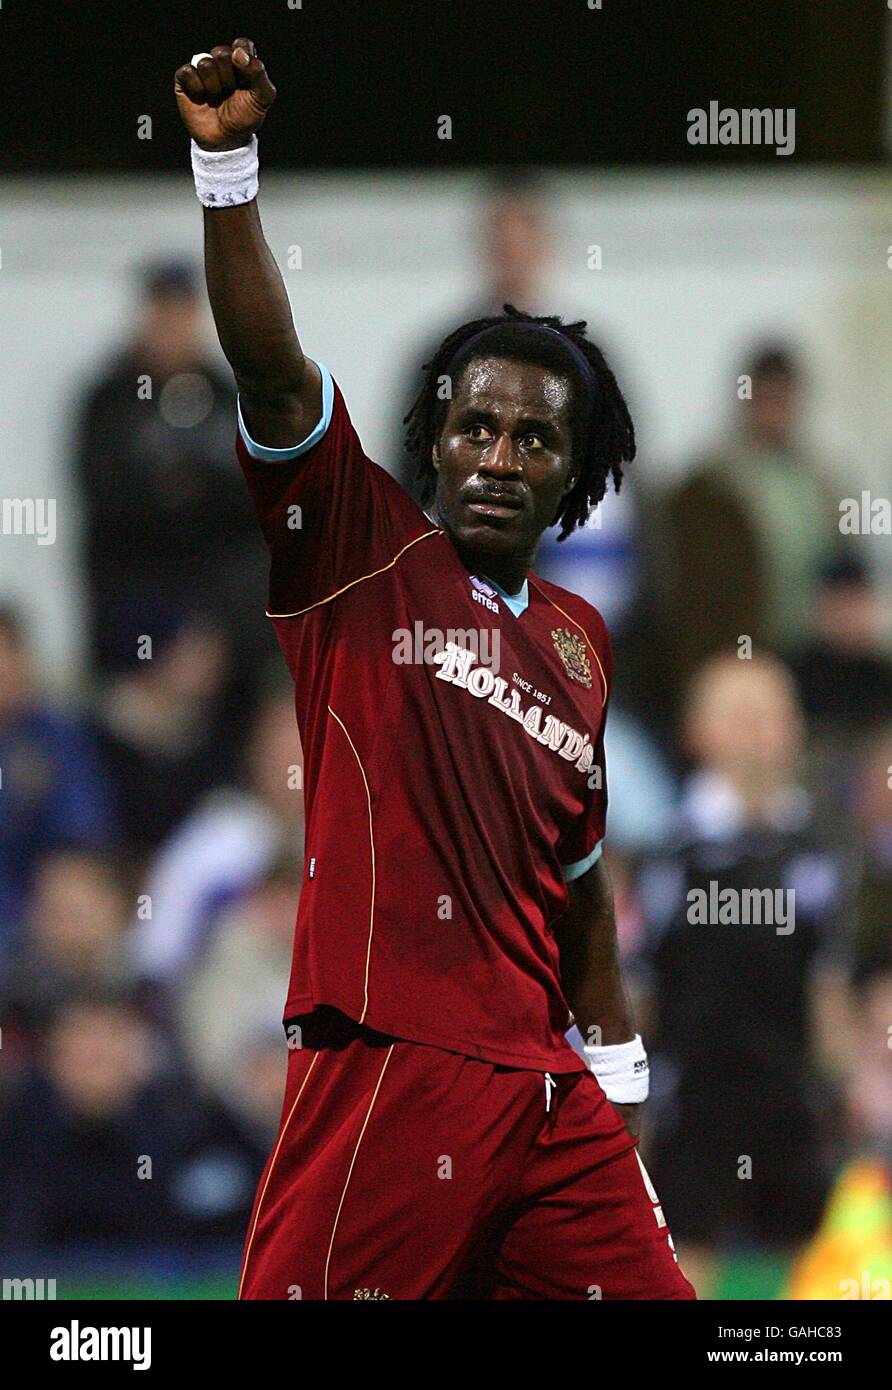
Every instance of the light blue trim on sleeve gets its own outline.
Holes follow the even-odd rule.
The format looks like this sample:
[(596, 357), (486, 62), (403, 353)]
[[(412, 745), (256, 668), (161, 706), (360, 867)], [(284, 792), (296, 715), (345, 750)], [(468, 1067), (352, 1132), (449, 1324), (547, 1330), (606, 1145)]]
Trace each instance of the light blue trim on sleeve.
[(242, 415), (240, 397), (237, 401), (238, 427), (247, 451), (251, 457), (261, 461), (273, 463), (296, 459), (309, 450), (322, 439), (331, 422), (334, 398), (334, 384), (328, 368), (324, 364), (316, 362), (322, 378), (322, 415), (311, 433), (302, 441), (295, 445), (283, 448), (274, 448), (258, 444), (249, 435)]
[(603, 847), (603, 838), (585, 858), (573, 864), (562, 867), (563, 876), (566, 882), (571, 882), (586, 873), (598, 860), (601, 856)]

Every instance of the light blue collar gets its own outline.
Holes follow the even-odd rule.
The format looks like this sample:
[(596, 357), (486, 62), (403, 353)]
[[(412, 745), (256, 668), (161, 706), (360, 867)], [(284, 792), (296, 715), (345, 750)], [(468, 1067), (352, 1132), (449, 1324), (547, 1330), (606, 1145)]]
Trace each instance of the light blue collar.
[(484, 575), (483, 578), (497, 590), (514, 616), (519, 618), (529, 605), (529, 588), (527, 579), (525, 579), (520, 589), (514, 594), (510, 594), (492, 578)]

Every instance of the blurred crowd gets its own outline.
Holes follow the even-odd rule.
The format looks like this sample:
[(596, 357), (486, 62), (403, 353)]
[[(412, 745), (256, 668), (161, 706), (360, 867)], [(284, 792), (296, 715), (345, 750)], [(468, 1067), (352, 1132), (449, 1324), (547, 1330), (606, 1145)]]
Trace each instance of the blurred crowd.
[[(200, 288), (192, 266), (164, 260), (143, 272), (131, 335), (87, 387), (71, 450), (83, 516), (81, 563), (91, 625), (81, 698), (61, 708), (40, 688), (28, 613), (0, 606), (0, 997), (3, 1065), (0, 1071), (0, 1249), (137, 1248), (161, 1242), (192, 1251), (241, 1242), (257, 1178), (278, 1124), (287, 1050), (281, 1018), (302, 869), (301, 755), (289, 684), (265, 617), (265, 555), (234, 456), (234, 390), (201, 337)], [(729, 420), (682, 476), (661, 478), (659, 458), (644, 459), (573, 538), (543, 543), (536, 569), (590, 599), (606, 616), (617, 659), (606, 746), (610, 804), (607, 845), (622, 950), (653, 1068), (642, 1149), (692, 1280), (709, 1297), (723, 1256), (743, 1249), (793, 1258), (819, 1236), (834, 1186), (855, 1160), (892, 1164), (892, 669), (889, 616), (857, 538), (839, 533), (840, 474), (804, 444), (808, 367), (798, 344), (767, 339), (745, 348), (728, 383)], [(533, 182), (495, 185), (481, 213), (480, 294), (441, 329), (511, 302), (534, 313), (554, 312), (543, 288), (553, 250), (543, 202)], [(795, 927), (691, 922), (690, 894), (711, 886), (795, 894)], [(399, 426), (437, 336), (408, 350), (404, 403), (395, 402), (391, 469), (411, 491)], [(569, 305), (569, 319), (585, 315), (598, 342), (597, 306)]]

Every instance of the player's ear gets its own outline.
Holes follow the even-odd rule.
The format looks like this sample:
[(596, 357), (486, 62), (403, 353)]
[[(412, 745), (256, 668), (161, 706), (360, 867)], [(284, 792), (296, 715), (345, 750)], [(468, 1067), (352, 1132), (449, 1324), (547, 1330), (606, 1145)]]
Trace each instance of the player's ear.
[(565, 496), (570, 493), (577, 483), (579, 475), (578, 472), (571, 472), (563, 489), (563, 495)]
[(431, 455), (432, 459), (432, 463), (435, 471), (439, 471), (440, 464), (439, 447), (438, 441), (435, 441), (432, 446), (432, 451)]

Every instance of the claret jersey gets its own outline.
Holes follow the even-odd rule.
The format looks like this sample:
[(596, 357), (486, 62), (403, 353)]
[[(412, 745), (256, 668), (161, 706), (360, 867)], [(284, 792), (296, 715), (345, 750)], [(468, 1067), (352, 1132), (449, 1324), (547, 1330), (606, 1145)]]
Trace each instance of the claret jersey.
[(513, 1067), (570, 1072), (584, 1067), (564, 1038), (570, 1015), (561, 990), (553, 925), (567, 905), (567, 881), (589, 869), (600, 853), (607, 809), (602, 735), (612, 668), (602, 617), (586, 601), (531, 574), (519, 594), (507, 595), (484, 574), (470, 574), (451, 542), (386, 472), (366, 457), (339, 390), (322, 365), (323, 414), (314, 432), (293, 449), (269, 449), (252, 442), (239, 415), (238, 453), (271, 556), (269, 613), (293, 677), (303, 754), (306, 810), (305, 878), (298, 910), (286, 1019), (327, 1004), (383, 1033)]

